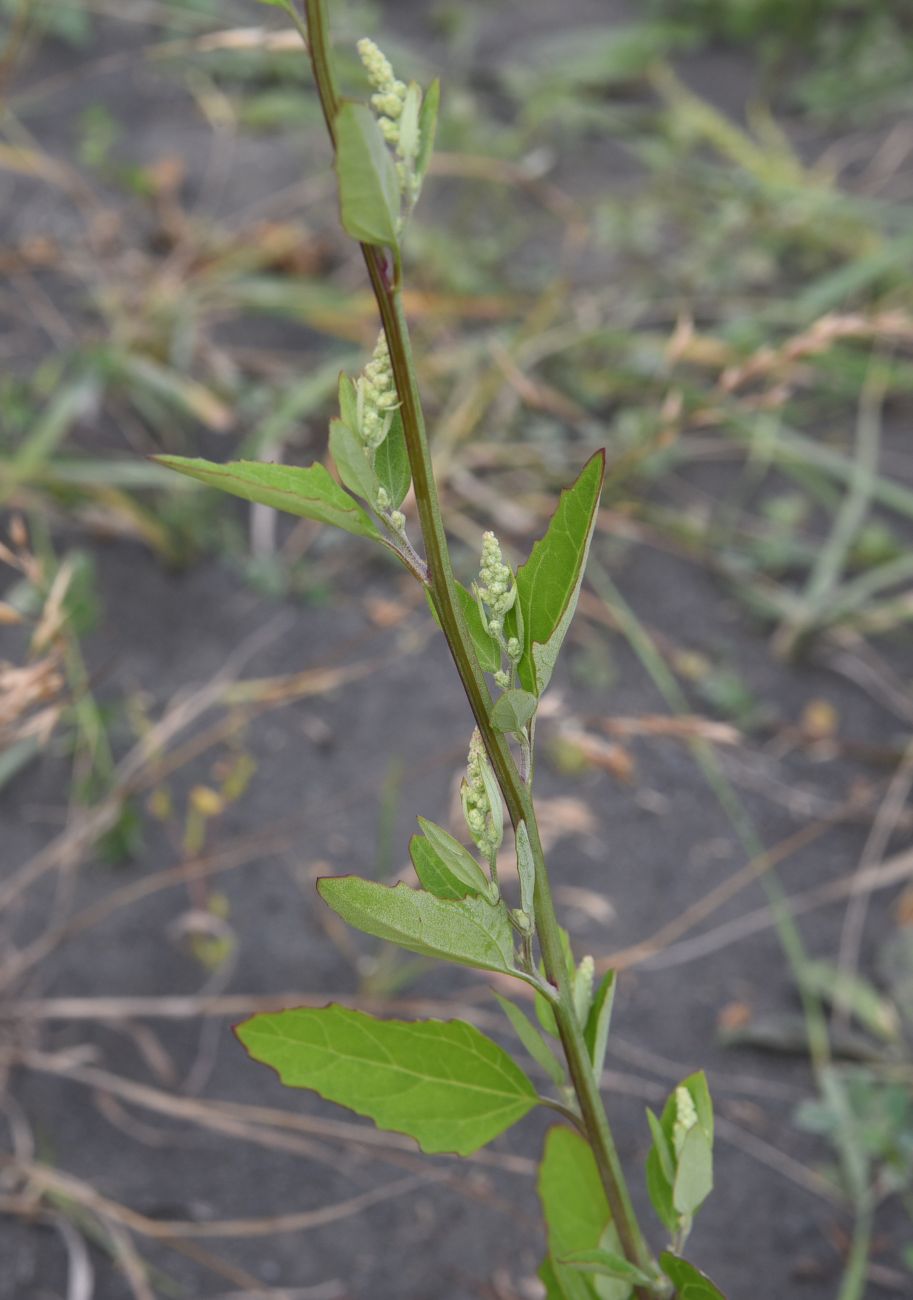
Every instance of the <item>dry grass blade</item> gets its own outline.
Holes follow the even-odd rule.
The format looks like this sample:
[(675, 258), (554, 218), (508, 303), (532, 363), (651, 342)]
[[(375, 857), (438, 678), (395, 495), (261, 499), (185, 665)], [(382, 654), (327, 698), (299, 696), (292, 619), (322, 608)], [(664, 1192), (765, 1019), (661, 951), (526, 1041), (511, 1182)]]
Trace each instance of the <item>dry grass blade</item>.
[[(155, 1220), (101, 1194), (87, 1182), (42, 1164), (21, 1164), (15, 1162), (16, 1170), (34, 1187), (45, 1193), (53, 1193), (70, 1199), (104, 1220), (148, 1238), (167, 1242), (187, 1238), (230, 1238), (264, 1236), (306, 1231), (351, 1217), (374, 1205), (409, 1193), (445, 1176), (433, 1169), (422, 1175), (409, 1175), (349, 1198), (342, 1202), (317, 1209), (262, 1218), (223, 1220), (201, 1223), (184, 1220)], [(0, 1164), (11, 1164), (8, 1158), (0, 1157)]]
[[(913, 850), (897, 855), (878, 865), (848, 874), (827, 884), (788, 897), (791, 916), (795, 917), (847, 898), (875, 892), (894, 886), (913, 877)], [(696, 960), (774, 926), (776, 921), (769, 907), (762, 907), (695, 937), (641, 958), (652, 968), (665, 968)]]
[[(883, 860), (887, 847), (901, 820), (913, 785), (913, 742), (911, 742), (903, 759), (895, 773), (866, 840), (857, 870), (859, 877)], [(852, 978), (857, 971), (868, 902), (868, 892), (857, 891), (850, 896), (844, 919), (838, 952), (837, 963), (842, 976)], [(834, 1009), (835, 1024), (846, 1023), (846, 1010), (837, 1003)]]
[(85, 1240), (72, 1223), (60, 1215), (51, 1215), (50, 1220), (62, 1239), (66, 1248), (68, 1260), (68, 1268), (66, 1300), (91, 1300), (94, 1293), (95, 1279), (90, 1256)]

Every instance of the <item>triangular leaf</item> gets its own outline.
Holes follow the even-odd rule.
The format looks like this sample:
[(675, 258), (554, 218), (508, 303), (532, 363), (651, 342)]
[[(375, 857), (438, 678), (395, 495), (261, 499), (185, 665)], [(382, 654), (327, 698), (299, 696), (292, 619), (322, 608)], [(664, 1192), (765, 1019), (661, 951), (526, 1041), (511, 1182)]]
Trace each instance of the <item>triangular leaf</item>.
[(335, 117), (336, 166), (339, 182), (341, 219), (343, 227), (352, 238), (371, 245), (396, 247), (401, 195), (394, 162), (374, 115), (366, 105), (345, 101)]
[(325, 902), (353, 927), (423, 955), (442, 958), (473, 967), (515, 974), (513, 935), (504, 902), (493, 904), (482, 898), (470, 897), (460, 900), (443, 900), (423, 890), (415, 890), (403, 883), (390, 887), (351, 876), (322, 878), (317, 887)]
[(605, 471), (605, 452), (600, 450), (587, 462), (574, 484), (563, 492), (545, 535), (534, 545), (528, 560), (518, 571), (516, 577), (519, 611), (522, 619), (524, 653), (518, 666), (521, 683), (526, 690), (541, 695), (549, 682), (559, 651), (575, 610), (595, 521)]
[(603, 1069), (607, 1045), (616, 985), (616, 972), (610, 969), (603, 977), (596, 991), (584, 1030), (584, 1036), (596, 1078), (600, 1077)]
[(418, 822), (422, 831), (438, 860), (441, 869), (464, 886), (463, 896), (469, 893), (487, 896), (491, 882), (476, 860), (466, 848), (443, 828), (419, 816)]
[(523, 730), (535, 714), (538, 704), (538, 699), (534, 694), (520, 689), (508, 689), (495, 701), (491, 713), (491, 722), (496, 730), (503, 733), (517, 733)]
[(519, 1007), (495, 992), (495, 997), (530, 1056), (534, 1060), (541, 1066), (557, 1086), (562, 1086), (565, 1081), (565, 1071), (561, 1064), (535, 1027)]
[(347, 492), (337, 484), (323, 465), (316, 464), (305, 468), (243, 461), (220, 464), (197, 458), (163, 455), (154, 457), (157, 462), (206, 484), (249, 501), (264, 504), (288, 513), (334, 525), (354, 534), (377, 540), (383, 539), (369, 516)]
[(411, 481), (411, 473), (401, 413), (397, 410), (393, 414), (391, 424), (386, 437), (375, 453), (374, 470), (378, 479), (390, 498), (392, 508), (398, 508), (407, 494)]
[(341, 419), (334, 419), (330, 421), (329, 440), (329, 449), (341, 479), (346, 487), (374, 507), (376, 501), (379, 484), (377, 477), (365, 453), (364, 444), (350, 426)]
[(687, 1261), (667, 1251), (660, 1255), (659, 1263), (663, 1271), (670, 1279), (675, 1287), (678, 1300), (726, 1300), (725, 1296), (707, 1276)]
[(458, 1021), (407, 1022), (377, 1019), (353, 1010), (331, 1005), (323, 1009), (299, 1009), (255, 1016), (239, 1025), (236, 1032), (252, 1058), (274, 1067), (285, 1085), (313, 1089), (323, 1097), (373, 1119), (380, 1128), (408, 1134), (428, 1153), (451, 1152), (468, 1156), (516, 1122), (538, 1103), (532, 1083), (502, 1048), (471, 1025)]

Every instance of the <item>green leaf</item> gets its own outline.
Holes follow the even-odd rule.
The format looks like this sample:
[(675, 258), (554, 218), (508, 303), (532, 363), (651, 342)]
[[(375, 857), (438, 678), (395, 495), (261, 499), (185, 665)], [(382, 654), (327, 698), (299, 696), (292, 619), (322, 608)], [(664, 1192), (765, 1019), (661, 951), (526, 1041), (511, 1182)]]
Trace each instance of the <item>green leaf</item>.
[(570, 1255), (565, 1257), (564, 1262), (578, 1271), (590, 1272), (640, 1285), (651, 1285), (650, 1277), (618, 1252), (597, 1248), (590, 1250), (574, 1252)]
[(714, 1129), (713, 1110), (712, 1101), (705, 1073), (701, 1070), (694, 1073), (683, 1081), (682, 1086), (687, 1088), (695, 1105), (698, 1117), (698, 1122), (711, 1144), (713, 1143)]
[(376, 501), (379, 484), (377, 477), (365, 453), (364, 444), (350, 426), (341, 419), (334, 419), (330, 421), (329, 448), (340, 477), (347, 488), (361, 497), (373, 507)]
[(713, 1189), (712, 1146), (699, 1122), (687, 1132), (677, 1160), (676, 1174), (673, 1189), (673, 1205), (680, 1214), (692, 1216)]
[(446, 959), (477, 968), (515, 975), (513, 935), (504, 902), (493, 904), (482, 898), (468, 897), (461, 900), (443, 900), (425, 891), (412, 889), (403, 883), (390, 887), (351, 876), (322, 878), (318, 883), (318, 891), (326, 903), (355, 928), (423, 955)]
[(524, 653), (518, 666), (521, 683), (526, 690), (541, 695), (550, 680), (559, 651), (575, 611), (592, 534), (605, 471), (605, 453), (601, 450), (589, 460), (572, 486), (563, 492), (545, 535), (534, 545), (528, 560), (517, 572), (518, 603), (524, 631)]
[(315, 464), (306, 468), (242, 461), (219, 464), (197, 458), (163, 455), (152, 458), (159, 463), (204, 483), (252, 502), (264, 504), (291, 514), (334, 525), (356, 535), (383, 540), (369, 516), (348, 493), (335, 482), (323, 465)]
[(352, 430), (357, 432), (358, 426), (357, 399), (357, 392), (355, 384), (349, 375), (341, 371), (338, 380), (338, 401), (341, 420)]
[(534, 1004), (538, 1021), (545, 1032), (555, 1039), (559, 1038), (557, 1023), (550, 1002), (541, 994), (536, 991)]
[(534, 906), (535, 872), (535, 864), (525, 820), (521, 820), (518, 824), (515, 837), (516, 841), (517, 867), (520, 887), (521, 909), (533, 923), (535, 919)]
[(546, 1257), (538, 1271), (538, 1276), (545, 1288), (545, 1300), (567, 1300), (567, 1296), (560, 1284), (552, 1261)]
[(409, 844), (410, 856), (418, 878), (423, 888), (437, 897), (444, 899), (461, 899), (478, 892), (473, 890), (449, 871), (425, 836), (412, 835)]
[(596, 1078), (600, 1078), (604, 1065), (616, 985), (616, 972), (610, 969), (603, 977), (595, 994), (584, 1030), (584, 1036)]
[(336, 166), (339, 182), (341, 218), (343, 227), (352, 238), (367, 244), (397, 248), (397, 228), (400, 212), (400, 190), (394, 162), (374, 116), (366, 105), (345, 101), (335, 117)]
[(418, 823), (438, 862), (438, 875), (454, 880), (464, 887), (460, 898), (470, 894), (488, 896), (491, 882), (476, 860), (466, 848), (443, 828), (419, 816)]
[(420, 141), (419, 130), (419, 119), (422, 94), (420, 86), (414, 81), (409, 83), (398, 122), (399, 130), (399, 139), (397, 145), (397, 154), (405, 163), (414, 162), (417, 156)]
[(675, 1089), (668, 1099), (659, 1120), (649, 1109), (647, 1115), (653, 1137), (653, 1145), (647, 1159), (647, 1183), (652, 1202), (660, 1218), (670, 1231), (676, 1232), (680, 1216), (690, 1217), (698, 1209), (712, 1188), (713, 1109), (705, 1075), (701, 1070), (683, 1080), (679, 1087), (687, 1089), (697, 1113), (697, 1121), (682, 1138), (675, 1133), (678, 1110)]
[(398, 508), (407, 494), (411, 481), (411, 473), (401, 412), (394, 411), (389, 431), (375, 454), (374, 469), (378, 479), (389, 495), (392, 508)]
[(422, 179), (426, 173), (432, 156), (440, 99), (440, 82), (436, 78), (425, 91), (419, 115), (419, 147), (415, 167), (416, 174)]
[(457, 1020), (413, 1022), (379, 1020), (360, 1012), (332, 1005), (323, 1009), (301, 1009), (254, 1016), (237, 1027), (238, 1036), (252, 1058), (274, 1067), (285, 1085), (312, 1089), (325, 1098), (371, 1118), (382, 1129), (409, 1134), (427, 1153), (452, 1152), (465, 1156), (479, 1149), (530, 1111), (538, 1102), (533, 1084), (500, 1046), (469, 1024)]
[(565, 1071), (548, 1045), (544, 1041), (535, 1027), (519, 1007), (495, 992), (495, 997), (502, 1010), (507, 1017), (529, 1055), (541, 1066), (557, 1086), (562, 1086), (565, 1081)]
[(458, 601), (483, 672), (493, 673), (499, 671), (501, 664), (501, 650), (482, 622), (482, 616), (475, 598), (462, 584), (456, 582), (456, 590)]
[(491, 712), (491, 722), (496, 730), (503, 733), (518, 733), (524, 729), (536, 712), (538, 700), (534, 694), (520, 689), (508, 689), (496, 700)]
[[(473, 595), (459, 582), (455, 582), (455, 590), (459, 607), (462, 613), (482, 670), (491, 673), (498, 671), (501, 665), (501, 650), (484, 627), (478, 605)], [(429, 591), (426, 591), (426, 596), (433, 618), (440, 629), (440, 620)]]
[(670, 1233), (676, 1233), (678, 1226), (678, 1216), (673, 1203), (674, 1162), (671, 1145), (658, 1118), (648, 1108), (647, 1116), (653, 1137), (653, 1143), (646, 1160), (646, 1183), (651, 1202), (658, 1217)]
[(659, 1263), (664, 1273), (669, 1277), (676, 1289), (678, 1300), (726, 1300), (725, 1296), (706, 1275), (684, 1259), (667, 1251), (660, 1255)]
[(631, 1285), (604, 1278), (588, 1280), (563, 1262), (569, 1255), (602, 1247), (607, 1231), (611, 1229), (611, 1216), (593, 1154), (587, 1142), (570, 1128), (554, 1127), (547, 1134), (545, 1149), (539, 1172), (538, 1189), (546, 1223), (550, 1260), (557, 1280), (568, 1300), (596, 1296), (601, 1300), (626, 1300)]

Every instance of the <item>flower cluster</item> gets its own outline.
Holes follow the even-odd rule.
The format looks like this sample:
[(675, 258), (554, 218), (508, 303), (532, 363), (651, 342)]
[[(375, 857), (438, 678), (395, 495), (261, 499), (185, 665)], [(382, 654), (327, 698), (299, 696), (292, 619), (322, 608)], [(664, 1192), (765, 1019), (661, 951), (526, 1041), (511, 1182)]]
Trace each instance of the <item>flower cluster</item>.
[(491, 860), (497, 852), (503, 838), (503, 812), (500, 794), (479, 731), (475, 729), (471, 739), (467, 761), (466, 775), (461, 787), (461, 799), (465, 818), (471, 835), (478, 848)]
[[(493, 532), (488, 531), (483, 534), (483, 540), (479, 576), (474, 589), (481, 608), (486, 628), (514, 665), (520, 660), (522, 649), (519, 639), (515, 636), (504, 639), (504, 621), (506, 614), (515, 607), (517, 591), (512, 572), (503, 560), (500, 544)], [(500, 687), (507, 688), (510, 680), (509, 674), (503, 671), (495, 672), (495, 680)]]
[(491, 633), (497, 637), (503, 630), (504, 617), (514, 605), (516, 593), (511, 570), (503, 561), (500, 544), (494, 532), (488, 531), (483, 534), (483, 541), (479, 577), (477, 588), (479, 597), (489, 609), (488, 626)]
[(398, 400), (386, 338), (383, 329), (379, 334), (372, 358), (356, 382), (358, 432), (369, 452), (373, 454), (386, 438)]
[(371, 104), (377, 114), (378, 124), (384, 137), (391, 146), (397, 146), (400, 140), (400, 129), (399, 120), (402, 116), (407, 90), (406, 85), (394, 77), (390, 62), (375, 43), (368, 38), (363, 38), (357, 42), (358, 53), (375, 93), (371, 97)]
[(357, 42), (358, 52), (374, 91), (370, 101), (382, 134), (396, 155), (396, 169), (401, 193), (405, 199), (408, 211), (418, 198), (421, 181), (415, 170), (419, 144), (418, 117), (421, 95), (417, 86), (408, 87), (395, 77), (390, 62), (375, 43), (368, 38), (363, 38)]

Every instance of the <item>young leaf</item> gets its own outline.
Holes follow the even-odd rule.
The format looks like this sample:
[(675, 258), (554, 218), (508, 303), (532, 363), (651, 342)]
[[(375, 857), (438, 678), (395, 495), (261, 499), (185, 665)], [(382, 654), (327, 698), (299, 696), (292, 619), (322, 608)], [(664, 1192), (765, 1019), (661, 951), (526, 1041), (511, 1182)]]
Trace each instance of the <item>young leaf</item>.
[(565, 1081), (564, 1069), (535, 1027), (519, 1007), (495, 992), (496, 1000), (507, 1017), (529, 1055), (541, 1066), (557, 1086), (562, 1086)]
[(639, 1285), (652, 1285), (649, 1276), (617, 1252), (599, 1248), (590, 1250), (574, 1252), (566, 1257), (564, 1262), (578, 1271), (589, 1272)]
[(543, 1030), (555, 1039), (560, 1038), (556, 1020), (550, 1002), (540, 993), (536, 991), (534, 1004), (537, 1018)]
[(503, 733), (515, 733), (523, 730), (536, 712), (538, 700), (534, 694), (520, 689), (508, 689), (495, 701), (491, 714), (491, 722), (495, 729)]
[(323, 1009), (298, 1009), (254, 1016), (237, 1027), (238, 1037), (253, 1058), (274, 1068), (286, 1086), (314, 1089), (319, 1095), (373, 1119), (379, 1128), (404, 1133), (416, 1139), (424, 1152), (471, 1154), (516, 1122), (538, 1103), (533, 1084), (500, 1046), (464, 1021), (411, 1022), (379, 1020), (362, 1013), (332, 1005)]
[(616, 985), (616, 972), (610, 969), (604, 976), (596, 991), (584, 1031), (584, 1036), (596, 1078), (600, 1077), (603, 1069), (607, 1045)]
[(393, 415), (389, 431), (375, 454), (374, 470), (378, 479), (390, 498), (392, 508), (398, 508), (407, 494), (411, 481), (411, 474), (401, 413), (397, 410)]
[(648, 1109), (647, 1116), (653, 1137), (653, 1143), (648, 1154), (646, 1164), (646, 1180), (649, 1197), (657, 1216), (670, 1233), (676, 1233), (678, 1226), (678, 1215), (674, 1207), (672, 1191), (675, 1169), (671, 1146), (660, 1121), (652, 1111)]
[(711, 1192), (713, 1185), (712, 1158), (712, 1146), (699, 1122), (687, 1132), (677, 1160), (676, 1172), (673, 1190), (673, 1205), (680, 1214), (692, 1216)]
[(419, 145), (415, 168), (416, 174), (422, 179), (428, 168), (432, 154), (440, 99), (440, 82), (436, 78), (428, 87), (424, 94), (419, 115)]
[(517, 868), (520, 886), (521, 910), (534, 922), (535, 865), (525, 821), (520, 821), (517, 826), (516, 837)]
[(545, 1300), (568, 1300), (566, 1293), (561, 1287), (551, 1260), (546, 1257), (538, 1271), (538, 1276), (545, 1288)]
[(712, 1101), (705, 1073), (701, 1070), (694, 1073), (683, 1080), (682, 1086), (687, 1088), (695, 1105), (700, 1126), (712, 1145), (714, 1133), (713, 1108)]
[(358, 426), (357, 403), (357, 393), (354, 381), (342, 370), (339, 374), (338, 387), (338, 402), (341, 420), (352, 430), (356, 432)]
[(341, 419), (334, 419), (330, 421), (329, 448), (339, 474), (345, 486), (373, 506), (376, 500), (379, 484), (377, 476), (366, 456), (362, 442), (350, 426)]
[(659, 1262), (663, 1271), (670, 1279), (675, 1287), (678, 1300), (726, 1300), (725, 1296), (706, 1275), (684, 1259), (666, 1251), (661, 1254)]
[(499, 671), (501, 664), (501, 652), (497, 644), (483, 625), (481, 614), (474, 596), (462, 584), (456, 583), (457, 596), (464, 619), (483, 671), (493, 673)]
[(440, 869), (464, 886), (463, 897), (468, 893), (487, 896), (490, 881), (475, 859), (463, 845), (441, 827), (419, 816), (418, 821), (422, 831), (438, 860)]
[(401, 196), (394, 162), (375, 118), (366, 105), (345, 101), (335, 117), (336, 167), (339, 183), (341, 218), (343, 227), (352, 238), (367, 244), (396, 248)]
[(605, 472), (605, 452), (600, 450), (587, 462), (574, 484), (563, 492), (545, 535), (534, 545), (528, 560), (517, 572), (518, 603), (524, 631), (524, 653), (518, 666), (521, 683), (526, 690), (541, 695), (550, 680), (559, 651), (575, 610), (592, 535)]
[(422, 94), (421, 89), (415, 81), (409, 83), (398, 122), (399, 128), (399, 140), (397, 146), (397, 155), (407, 162), (416, 160), (420, 141), (419, 132), (419, 119)]
[(554, 1127), (547, 1134), (545, 1149), (539, 1172), (538, 1189), (546, 1223), (550, 1260), (558, 1284), (568, 1300), (574, 1300), (599, 1296), (600, 1300), (627, 1300), (631, 1284), (601, 1279), (590, 1281), (562, 1261), (578, 1252), (596, 1249), (604, 1245), (607, 1231), (611, 1229), (610, 1212), (591, 1148), (585, 1140), (570, 1128)]
[(157, 462), (206, 484), (253, 502), (264, 504), (291, 514), (334, 525), (354, 534), (377, 540), (383, 540), (371, 519), (356, 501), (335, 482), (323, 465), (317, 464), (305, 468), (243, 461), (220, 464), (197, 458), (163, 455), (152, 458)]
[(449, 871), (427, 838), (416, 834), (411, 837), (409, 844), (410, 856), (418, 878), (423, 888), (441, 899), (461, 899), (479, 891), (471, 888)]
[(351, 876), (322, 878), (318, 883), (318, 891), (326, 903), (353, 927), (423, 955), (446, 959), (476, 968), (514, 974), (513, 936), (504, 902), (493, 904), (484, 899), (471, 897), (460, 900), (442, 900), (425, 891), (412, 889), (403, 883), (390, 887)]
[[(461, 583), (455, 582), (456, 596), (481, 667), (483, 671), (493, 673), (499, 670), (501, 663), (501, 653), (497, 644), (484, 627), (478, 605), (472, 594)], [(425, 594), (433, 617), (439, 628), (440, 621), (429, 591)]]

